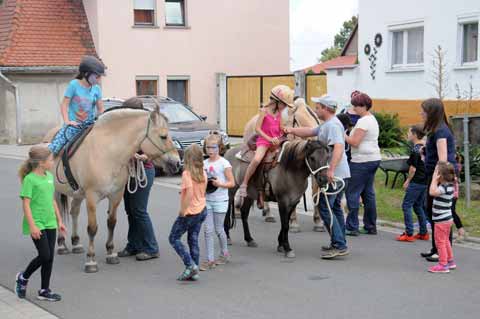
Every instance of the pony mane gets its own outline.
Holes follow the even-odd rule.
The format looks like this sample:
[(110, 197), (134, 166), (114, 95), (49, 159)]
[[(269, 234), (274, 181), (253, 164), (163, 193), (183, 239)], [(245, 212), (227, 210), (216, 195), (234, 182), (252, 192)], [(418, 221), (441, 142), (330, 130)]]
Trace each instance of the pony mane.
[[(327, 152), (330, 152), (328, 145), (322, 141), (314, 141), (304, 140), (303, 139), (290, 141), (289, 143), (285, 144), (282, 156), (280, 160), (280, 164), (284, 169), (293, 168), (297, 168), (304, 164), (305, 158), (309, 155), (315, 150), (319, 148), (325, 148)], [(307, 153), (307, 147), (310, 142), (311, 146)]]
[[(96, 125), (104, 125), (113, 121), (130, 117), (143, 115), (151, 113), (148, 109), (144, 109), (125, 107), (116, 107), (106, 111), (100, 116), (96, 122)], [(159, 112), (159, 117), (163, 119), (168, 124), (168, 118), (163, 114)]]
[(295, 140), (287, 142), (283, 147), (283, 152), (282, 156), (280, 160), (280, 165), (286, 169), (293, 166), (297, 166), (300, 161), (302, 164), (306, 156), (305, 151), (307, 146), (308, 140)]

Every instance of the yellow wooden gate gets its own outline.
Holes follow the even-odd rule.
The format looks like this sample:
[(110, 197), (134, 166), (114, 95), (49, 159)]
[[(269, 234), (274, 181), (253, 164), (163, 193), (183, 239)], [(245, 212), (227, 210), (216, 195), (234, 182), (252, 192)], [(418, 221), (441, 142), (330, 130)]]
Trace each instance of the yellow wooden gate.
[(306, 103), (310, 105), (312, 105), (311, 98), (314, 97), (318, 97), (323, 95), (327, 93), (327, 76), (325, 75), (306, 75), (306, 84), (305, 82), (306, 88)]
[(253, 116), (257, 114), (261, 104), (268, 102), (271, 89), (275, 86), (281, 84), (287, 85), (293, 89), (295, 86), (295, 80), (293, 75), (281, 75), (277, 76), (231, 76), (227, 77), (227, 131), (230, 136), (242, 136), (246, 124)]

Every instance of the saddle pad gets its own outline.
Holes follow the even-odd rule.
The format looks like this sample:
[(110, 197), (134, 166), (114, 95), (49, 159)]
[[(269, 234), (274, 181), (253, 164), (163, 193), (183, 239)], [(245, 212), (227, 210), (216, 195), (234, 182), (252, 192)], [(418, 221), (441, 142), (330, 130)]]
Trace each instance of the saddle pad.
[[(249, 146), (248, 145), (244, 145), (240, 151), (235, 155), (237, 159), (238, 159), (244, 162), (249, 163), (252, 161), (255, 155), (255, 151), (251, 150)], [(270, 149), (265, 156), (262, 162), (264, 164), (271, 164), (275, 162), (276, 162), (280, 149), (278, 148), (273, 148), (275, 149)]]

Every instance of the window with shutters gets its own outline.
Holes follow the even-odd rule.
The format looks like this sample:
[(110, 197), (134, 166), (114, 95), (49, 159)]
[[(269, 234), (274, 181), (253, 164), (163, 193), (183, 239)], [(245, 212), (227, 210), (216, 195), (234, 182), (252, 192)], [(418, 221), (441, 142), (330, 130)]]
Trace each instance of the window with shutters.
[(182, 103), (184, 104), (188, 104), (188, 80), (178, 79), (170, 79), (168, 80), (167, 81), (167, 91), (168, 97), (172, 98), (172, 99)]
[(147, 95), (152, 96), (157, 96), (158, 94), (158, 78), (156, 77), (137, 77), (136, 82), (136, 95), (139, 96)]
[(155, 17), (155, 12), (156, 0), (134, 0), (134, 25), (139, 26), (153, 26), (156, 24)]

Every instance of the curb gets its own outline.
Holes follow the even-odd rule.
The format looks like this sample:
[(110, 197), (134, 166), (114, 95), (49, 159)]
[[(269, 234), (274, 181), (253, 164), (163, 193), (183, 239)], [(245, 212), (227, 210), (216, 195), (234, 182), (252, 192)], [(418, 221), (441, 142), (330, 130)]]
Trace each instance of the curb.
[[(405, 227), (403, 224), (394, 222), (377, 219), (377, 225), (389, 227), (397, 229), (404, 229)], [(462, 241), (475, 244), (480, 244), (480, 238), (475, 237), (465, 236), (465, 239)], [(457, 235), (455, 234), (454, 233), (453, 238), (456, 239)]]

